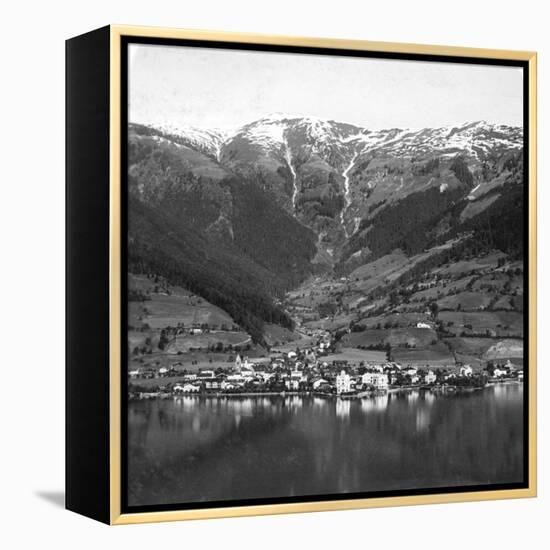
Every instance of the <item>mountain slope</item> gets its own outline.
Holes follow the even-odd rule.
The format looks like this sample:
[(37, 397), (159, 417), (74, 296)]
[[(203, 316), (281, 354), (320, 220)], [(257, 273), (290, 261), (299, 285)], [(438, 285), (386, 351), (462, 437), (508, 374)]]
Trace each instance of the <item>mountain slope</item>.
[(186, 224), (178, 224), (167, 219), (161, 212), (130, 197), (128, 260), (130, 272), (160, 274), (172, 283), (186, 288), (224, 310), (258, 342), (263, 342), (263, 323), (275, 323), (288, 328), (292, 326), (292, 320), (274, 304), (271, 295), (278, 291), (278, 283), (269, 272), (230, 248), (218, 245)]
[[(518, 258), (522, 245), (520, 223), (523, 186), (523, 137), (521, 128), (476, 122), (454, 127), (416, 130), (390, 129), (373, 131), (353, 125), (310, 117), (275, 114), (261, 118), (229, 134), (193, 128), (157, 128), (136, 124), (129, 125), (129, 190), (132, 200), (129, 219), (153, 241), (153, 247), (136, 228), (129, 246), (139, 265), (163, 269), (162, 275), (178, 278), (177, 284), (192, 285), (195, 292), (225, 309), (260, 342), (264, 322), (286, 325), (289, 321), (272, 301), (313, 274), (330, 271), (347, 274), (398, 250), (412, 258), (443, 245), (452, 249), (453, 258), (495, 248)], [(201, 286), (199, 282), (204, 276), (208, 284)]]

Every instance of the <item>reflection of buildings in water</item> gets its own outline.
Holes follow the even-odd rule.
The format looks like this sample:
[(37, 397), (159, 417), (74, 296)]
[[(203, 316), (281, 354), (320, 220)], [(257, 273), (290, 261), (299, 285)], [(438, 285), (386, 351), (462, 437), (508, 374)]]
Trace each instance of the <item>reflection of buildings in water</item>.
[(195, 434), (196, 433), (200, 432), (201, 423), (200, 421), (200, 417), (199, 415), (195, 415), (192, 421), (192, 430)]
[(227, 406), (228, 410), (238, 413), (244, 416), (252, 416), (254, 405), (252, 398), (246, 398), (244, 399), (228, 399)]
[(197, 397), (185, 396), (174, 396), (174, 402), (178, 408), (180, 408), (187, 412), (193, 410), (198, 409), (199, 404), (199, 400)]
[[(431, 423), (432, 408), (436, 400), (436, 396), (430, 391), (427, 391), (422, 393), (422, 400), (418, 401), (416, 407), (416, 431), (424, 431), (428, 429)], [(417, 398), (413, 401), (416, 402)]]
[(149, 407), (142, 408), (137, 406), (130, 406), (128, 409), (128, 420), (133, 424), (148, 424), (149, 420), (152, 411), (153, 410)]
[(351, 405), (351, 400), (345, 399), (337, 399), (336, 402), (336, 415), (341, 418), (345, 418), (349, 417), (350, 413)]
[(303, 405), (303, 400), (301, 396), (290, 396), (287, 401), (287, 404), (293, 409), (298, 409), (302, 407)]
[(369, 397), (361, 399), (361, 410), (364, 412), (370, 412), (374, 411), (379, 412), (386, 410), (389, 401), (389, 397), (387, 393), (381, 395)]
[(434, 404), (436, 398), (434, 394), (430, 391), (428, 391), (424, 393), (424, 399), (425, 403), (431, 406)]
[(407, 400), (409, 403), (413, 403), (417, 401), (419, 397), (419, 392), (416, 390), (412, 390), (414, 391), (410, 391), (407, 395)]
[(165, 429), (170, 429), (173, 424), (172, 419), (172, 415), (167, 414), (167, 413), (163, 407), (159, 407), (157, 410), (157, 418), (160, 428)]
[(200, 433), (201, 437), (207, 438), (207, 434), (226, 429), (232, 424), (232, 414), (226, 414), (224, 403), (220, 400), (204, 398), (197, 396), (183, 396), (179, 395), (170, 401), (166, 400), (159, 406), (163, 408), (163, 413), (159, 415), (159, 426), (176, 434), (178, 438)]
[(225, 408), (225, 405), (220, 399), (216, 398), (207, 398), (203, 400), (202, 407), (204, 409), (208, 409), (209, 413), (211, 411), (215, 413), (219, 413), (217, 412), (223, 409), (221, 408)]
[(272, 406), (271, 400), (265, 397), (261, 399), (261, 404), (260, 402), (261, 407), (265, 408), (266, 409), (270, 409)]
[(128, 411), (129, 439), (137, 446), (145, 446), (147, 442), (149, 430), (151, 425), (151, 416), (152, 408), (148, 406), (150, 402), (145, 402), (146, 407), (142, 407), (142, 403), (138, 403), (135, 405), (131, 404)]
[(493, 392), (494, 398), (495, 398), (494, 403), (495, 406), (503, 405), (511, 403), (519, 404), (523, 402), (523, 385), (515, 382), (509, 383), (499, 383), (491, 385), (488, 389)]
[(425, 431), (429, 427), (430, 423), (431, 412), (429, 408), (425, 407), (418, 407), (416, 413), (416, 430), (420, 432), (421, 431)]
[(503, 384), (494, 384), (493, 387), (493, 393), (495, 397), (499, 399), (504, 398), (506, 397), (506, 393), (507, 387)]
[(316, 407), (324, 407), (326, 404), (327, 400), (322, 398), (316, 397), (314, 397), (313, 400), (313, 405)]

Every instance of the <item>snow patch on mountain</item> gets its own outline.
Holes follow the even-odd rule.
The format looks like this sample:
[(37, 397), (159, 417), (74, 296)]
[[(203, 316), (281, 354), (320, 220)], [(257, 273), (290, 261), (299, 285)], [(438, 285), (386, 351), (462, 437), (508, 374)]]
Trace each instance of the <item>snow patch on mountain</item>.
[(260, 121), (244, 126), (237, 132), (237, 136), (259, 146), (267, 149), (275, 147), (275, 148), (279, 148), (285, 144), (284, 135), (286, 127), (281, 121), (274, 119), (261, 119), (261, 123)]
[(451, 156), (461, 153), (475, 158), (480, 159), (496, 148), (509, 149), (520, 149), (523, 145), (523, 133), (521, 128), (502, 125), (489, 124), (485, 120), (456, 126), (431, 129), (427, 128), (415, 131), (403, 131), (393, 139), (373, 144), (373, 148), (379, 148), (392, 155), (409, 156), (436, 154), (443, 156)]
[(362, 135), (363, 129), (352, 125), (324, 119), (312, 116), (303, 116), (281, 113), (272, 113), (240, 128), (228, 143), (242, 139), (260, 149), (264, 149), (266, 154), (272, 153), (277, 154), (284, 153), (286, 145), (290, 142), (292, 148), (299, 148), (304, 152), (327, 158), (336, 150), (342, 150), (342, 157), (349, 147), (353, 148)]
[(354, 168), (359, 152), (356, 152), (353, 156), (349, 164), (343, 172), (342, 175), (344, 178), (344, 206), (340, 213), (340, 221), (347, 239), (349, 236), (345, 221), (345, 215), (351, 204), (350, 187), (349, 175), (352, 169)]
[(163, 137), (187, 146), (214, 157), (219, 163), (223, 145), (229, 136), (229, 132), (218, 129), (205, 129), (192, 126), (183, 126), (163, 125), (161, 126), (150, 126), (148, 127), (160, 133)]
[(289, 147), (287, 143), (285, 143), (285, 159), (288, 165), (290, 171), (292, 175), (293, 183), (292, 204), (292, 208), (294, 212), (296, 209), (296, 205), (298, 193), (297, 179), (297, 175), (295, 170), (293, 166), (292, 154)]

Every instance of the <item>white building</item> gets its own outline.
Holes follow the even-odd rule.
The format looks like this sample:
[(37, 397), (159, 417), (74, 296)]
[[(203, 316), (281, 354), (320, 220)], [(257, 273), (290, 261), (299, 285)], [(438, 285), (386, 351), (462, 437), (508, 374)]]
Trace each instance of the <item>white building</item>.
[(230, 383), (238, 385), (240, 384), (244, 384), (245, 380), (245, 378), (240, 374), (231, 374), (227, 376), (227, 382)]
[(236, 389), (242, 386), (243, 385), (238, 383), (225, 380), (221, 382), (220, 386), (222, 390), (231, 390)]
[(387, 374), (378, 372), (367, 372), (362, 375), (362, 380), (363, 385), (368, 385), (372, 386), (377, 389), (386, 389), (389, 384), (389, 378)]
[(248, 371), (254, 371), (255, 364), (253, 362), (249, 361), (249, 357), (244, 357), (244, 359), (241, 358), (240, 354), (238, 354), (235, 360), (235, 364), (234, 365), (236, 370), (239, 371), (245, 370)]
[(432, 371), (431, 370), (425, 375), (424, 380), (424, 382), (427, 384), (433, 384), (436, 382), (437, 378), (436, 374)]
[(246, 381), (252, 380), (256, 377), (256, 373), (255, 371), (251, 369), (247, 369), (243, 368), (240, 373), (242, 378)]
[(336, 378), (336, 386), (337, 394), (345, 393), (351, 391), (351, 378), (349, 374), (342, 370), (340, 374)]
[(407, 367), (406, 369), (401, 371), (402, 373), (403, 374), (409, 376), (412, 384), (414, 384), (418, 383), (420, 379), (418, 375), (418, 369), (414, 367)]
[(179, 385), (179, 384), (174, 386), (173, 388), (173, 392), (177, 394), (182, 393), (195, 393), (199, 392), (200, 388), (200, 387), (192, 384), (186, 383), (188, 384)]
[(295, 370), (297, 371), (291, 371), (290, 377), (285, 380), (285, 386), (289, 389), (294, 391), (299, 390), (301, 382), (305, 382), (307, 378), (304, 375), (302, 371)]
[(460, 374), (461, 376), (465, 376), (467, 377), (472, 376), (473, 372), (473, 370), (471, 366), (469, 365), (465, 365), (460, 368)]
[(257, 378), (261, 379), (264, 383), (268, 381), (275, 376), (274, 375), (273, 373), (269, 373), (265, 371), (256, 371), (255, 374)]
[(199, 373), (199, 378), (205, 379), (214, 378), (215, 376), (215, 372), (212, 370), (204, 370)]
[(320, 389), (319, 388), (320, 386), (328, 384), (328, 381), (322, 378), (317, 378), (319, 379), (314, 380), (312, 386), (314, 390)]
[(294, 379), (290, 378), (286, 378), (288, 379), (285, 379), (285, 385), (286, 389), (293, 391), (298, 391), (300, 383), (299, 380)]

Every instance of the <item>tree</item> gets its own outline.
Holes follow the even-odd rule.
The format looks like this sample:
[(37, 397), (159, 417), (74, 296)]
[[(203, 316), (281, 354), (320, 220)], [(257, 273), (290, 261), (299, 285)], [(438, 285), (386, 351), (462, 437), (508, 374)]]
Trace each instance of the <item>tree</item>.
[(392, 355), (392, 349), (390, 344), (389, 342), (385, 344), (386, 357), (387, 361), (391, 361), (390, 362), (393, 360)]
[(159, 349), (164, 350), (166, 346), (169, 342), (169, 338), (167, 337), (166, 332), (167, 331), (163, 330), (162, 329), (158, 345)]
[(437, 302), (434, 301), (429, 304), (429, 308), (432, 316), (434, 319), (437, 318), (438, 313), (439, 311), (439, 307), (437, 303)]

